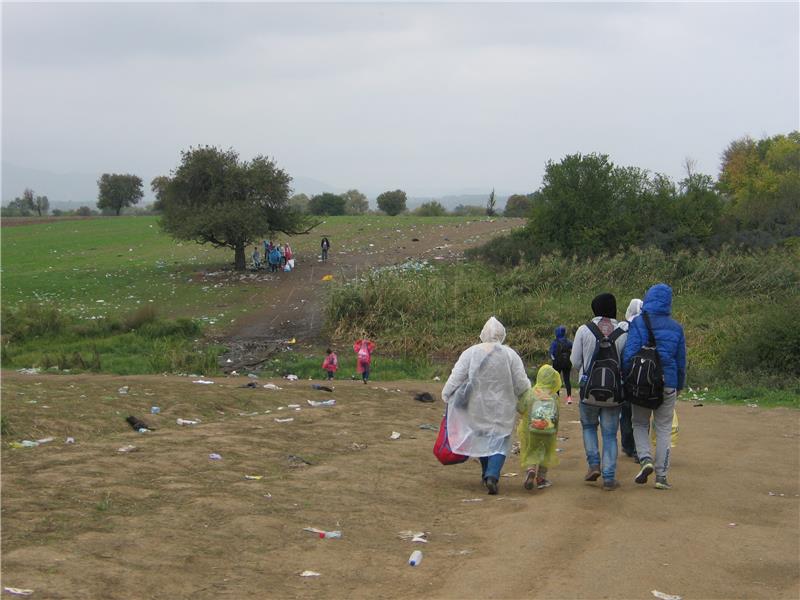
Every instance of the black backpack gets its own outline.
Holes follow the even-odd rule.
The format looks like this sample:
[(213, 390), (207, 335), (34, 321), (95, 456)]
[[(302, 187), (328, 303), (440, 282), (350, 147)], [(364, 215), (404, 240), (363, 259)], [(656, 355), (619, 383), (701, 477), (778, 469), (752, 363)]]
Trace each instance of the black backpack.
[(582, 395), (582, 403), (589, 405), (603, 407), (617, 407), (623, 402), (623, 393), (619, 354), (615, 344), (616, 340), (627, 331), (617, 327), (609, 336), (605, 336), (594, 322), (590, 321), (585, 324), (595, 337), (597, 341), (594, 354), (588, 372), (588, 377)]
[(633, 356), (630, 370), (625, 381), (626, 398), (633, 404), (655, 410), (663, 403), (664, 379), (664, 374), (657, 348), (655, 339), (647, 313), (642, 313), (641, 317), (644, 321), (648, 334), (648, 341)]
[(571, 350), (566, 339), (561, 338), (556, 341), (556, 346), (554, 355), (553, 366), (557, 371), (566, 371), (571, 369)]

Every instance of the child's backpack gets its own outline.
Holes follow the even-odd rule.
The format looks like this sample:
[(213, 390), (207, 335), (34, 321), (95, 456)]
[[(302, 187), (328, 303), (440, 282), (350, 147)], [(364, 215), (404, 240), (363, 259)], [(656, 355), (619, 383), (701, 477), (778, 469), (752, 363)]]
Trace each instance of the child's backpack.
[(654, 336), (647, 313), (642, 313), (641, 317), (645, 324), (648, 334), (648, 341), (633, 356), (630, 370), (625, 382), (626, 397), (633, 404), (652, 409), (658, 408), (663, 403), (664, 375)]
[(558, 371), (566, 371), (571, 369), (571, 349), (566, 339), (560, 338), (556, 340), (556, 346), (554, 356), (553, 367)]
[(555, 434), (558, 427), (558, 412), (555, 399), (544, 391), (534, 390), (531, 404), (528, 416), (528, 428), (530, 432), (542, 434)]
[(593, 321), (589, 321), (586, 325), (595, 337), (597, 341), (594, 354), (589, 369), (582, 400), (583, 404), (602, 407), (614, 407), (620, 405), (623, 401), (623, 393), (619, 355), (615, 343), (618, 338), (627, 331), (617, 327), (609, 336), (605, 336)]
[(359, 360), (363, 361), (367, 361), (369, 358), (368, 344), (364, 341), (361, 345), (359, 350), (357, 354)]

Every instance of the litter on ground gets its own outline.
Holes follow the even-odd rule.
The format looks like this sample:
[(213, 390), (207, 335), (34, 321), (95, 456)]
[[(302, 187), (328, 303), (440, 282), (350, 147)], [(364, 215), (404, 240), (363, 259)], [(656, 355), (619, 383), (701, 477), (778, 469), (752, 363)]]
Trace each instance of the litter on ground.
[(336, 402), (335, 399), (328, 399), (330, 400), (317, 401), (311, 400), (307, 400), (308, 404), (313, 407), (317, 407), (334, 406)]
[(500, 476), (502, 477), (514, 477), (518, 475), (517, 473), (513, 472), (509, 473), (505, 473)]
[(35, 590), (29, 589), (18, 588), (10, 587), (4, 587), (4, 591), (5, 591), (13, 595), (28, 596), (33, 594)]
[(472, 498), (470, 499), (462, 499), (462, 502), (465, 503), (482, 502), (483, 500), (483, 498)]
[(215, 383), (213, 381), (209, 380), (197, 379), (199, 380), (195, 380), (191, 382), (197, 384), (204, 384), (206, 385)]
[(652, 590), (651, 592), (653, 596), (662, 600), (682, 600), (682, 597), (677, 595), (673, 595), (661, 592), (656, 590)]
[(283, 389), (274, 384), (270, 383), (263, 385), (263, 388), (270, 390), (280, 390)]
[(394, 440), (398, 439), (402, 436), (401, 435), (399, 432), (393, 431), (389, 437), (389, 439)]
[(209, 455), (209, 459), (212, 460), (222, 460), (222, 456), (220, 454), (216, 453), (210, 453)]
[(175, 422), (179, 425), (195, 425), (200, 423), (201, 421), (198, 419), (194, 420), (178, 418)]
[(320, 573), (314, 571), (306, 570), (298, 574), (302, 577), (319, 577)]
[(276, 418), (273, 420), (277, 423), (286, 423), (291, 422), (295, 419), (293, 418), (288, 418), (282, 419)]
[(285, 376), (285, 379), (292, 381), (298, 380), (298, 376), (293, 374), (289, 374)]
[(260, 480), (264, 477), (260, 475), (244, 475), (244, 479), (247, 480)]
[(138, 447), (131, 445), (128, 445), (118, 448), (118, 452), (123, 453), (128, 453), (138, 451)]

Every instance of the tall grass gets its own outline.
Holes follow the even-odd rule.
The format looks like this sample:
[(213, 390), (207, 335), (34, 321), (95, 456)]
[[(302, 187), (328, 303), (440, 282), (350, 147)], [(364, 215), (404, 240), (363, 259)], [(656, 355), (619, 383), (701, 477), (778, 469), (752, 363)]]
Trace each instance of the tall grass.
[[(601, 258), (583, 260), (551, 254), (536, 263), (500, 271), (475, 262), (425, 271), (401, 270), (376, 272), (360, 281), (333, 288), (327, 310), (330, 338), (344, 341), (364, 332), (378, 339), (385, 351), (400, 356), (453, 358), (464, 348), (476, 342), (484, 321), (494, 314), (506, 325), (508, 341), (531, 365), (545, 362), (554, 327), (564, 323), (573, 335), (576, 328), (591, 317), (590, 300), (596, 294), (607, 290), (617, 295), (620, 317), (632, 296), (642, 298), (648, 286), (664, 280), (674, 288), (673, 315), (686, 329), (690, 374), (703, 382), (743, 373), (773, 384), (783, 373), (790, 387), (800, 376), (795, 362), (778, 361), (780, 373), (771, 372), (748, 355), (753, 336), (743, 339), (740, 331), (767, 327), (758, 315), (797, 315), (800, 286), (800, 256), (797, 250), (789, 248), (743, 253), (726, 248), (715, 254), (681, 252), (669, 255), (654, 247)], [(786, 329), (788, 338), (798, 335), (795, 316), (778, 322), (771, 321), (766, 331)], [(730, 349), (738, 346), (746, 348), (738, 353)]]

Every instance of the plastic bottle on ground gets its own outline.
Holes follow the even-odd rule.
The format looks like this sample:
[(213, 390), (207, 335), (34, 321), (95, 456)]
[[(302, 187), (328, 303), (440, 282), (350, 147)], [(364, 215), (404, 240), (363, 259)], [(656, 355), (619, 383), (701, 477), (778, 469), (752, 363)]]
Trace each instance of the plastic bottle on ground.
[(422, 559), (422, 552), (419, 550), (415, 550), (411, 555), (408, 562), (410, 566), (418, 566)]

